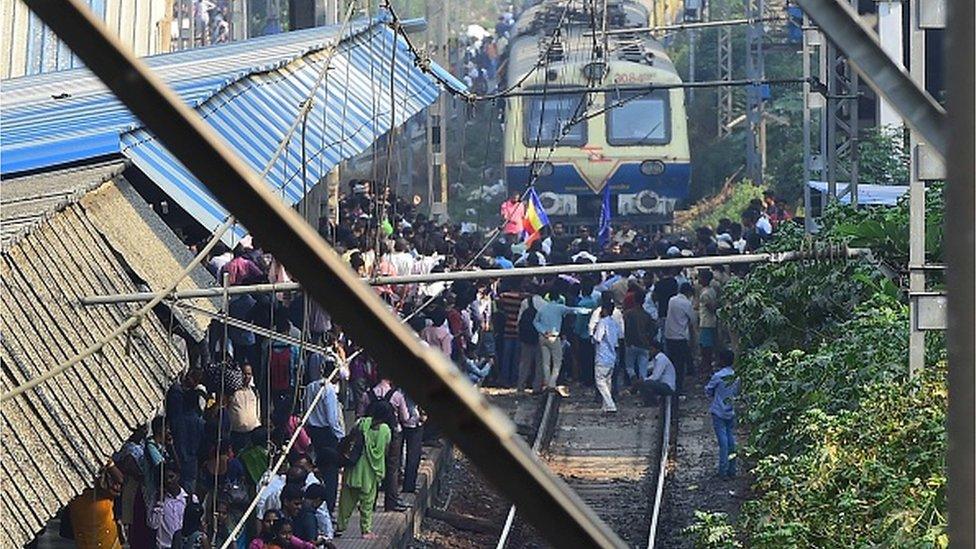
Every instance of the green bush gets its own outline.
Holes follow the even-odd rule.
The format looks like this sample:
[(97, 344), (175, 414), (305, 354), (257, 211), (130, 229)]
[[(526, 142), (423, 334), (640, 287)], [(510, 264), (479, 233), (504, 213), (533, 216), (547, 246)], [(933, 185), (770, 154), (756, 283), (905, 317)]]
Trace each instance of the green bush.
[(861, 396), (846, 409), (833, 413), (814, 407), (796, 418), (796, 428), (808, 441), (803, 452), (768, 454), (759, 460), (754, 470), (757, 499), (746, 504), (744, 525), (753, 547), (941, 547), (947, 546), (945, 507), (946, 487), (945, 464), (946, 436), (945, 430), (946, 394), (943, 364), (926, 369), (918, 380), (893, 379), (861, 385)]
[[(729, 282), (723, 292), (722, 317), (738, 338), (742, 352), (736, 369), (743, 386), (743, 416), (751, 434), (745, 453), (753, 464), (755, 499), (745, 504), (740, 525), (742, 538), (752, 547), (943, 547), (947, 544), (945, 508), (946, 399), (944, 339), (930, 337), (926, 360), (930, 366), (916, 379), (909, 379), (907, 363), (908, 311), (903, 291), (865, 260), (841, 262), (798, 262), (758, 266), (745, 276)], [(907, 203), (894, 208), (857, 211), (838, 207), (826, 218), (822, 232), (813, 241), (794, 228), (785, 228), (766, 248), (775, 251), (840, 243), (871, 247), (876, 258), (894, 264), (905, 260), (901, 234), (907, 224)], [(929, 190), (927, 218), (941, 221), (941, 186)], [(930, 257), (941, 257), (941, 232), (935, 230), (929, 245)]]
[(686, 528), (682, 533), (691, 536), (695, 548), (704, 549), (731, 549), (743, 547), (741, 543), (736, 539), (734, 528), (729, 524), (727, 515), (723, 513), (716, 513), (695, 511), (695, 520), (692, 525)]

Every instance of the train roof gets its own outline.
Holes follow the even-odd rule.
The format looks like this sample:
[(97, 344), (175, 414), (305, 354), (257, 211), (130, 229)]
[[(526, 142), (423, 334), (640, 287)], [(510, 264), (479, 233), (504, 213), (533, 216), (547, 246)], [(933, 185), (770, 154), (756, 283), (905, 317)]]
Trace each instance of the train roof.
[[(587, 34), (589, 29), (571, 28), (563, 30), (557, 42), (549, 49), (550, 37), (538, 35), (522, 35), (517, 37), (510, 43), (507, 73), (509, 82), (514, 82), (538, 64), (547, 50), (549, 51), (549, 64), (553, 66), (562, 65), (584, 65), (594, 60), (593, 55), (593, 37)], [(639, 33), (613, 34), (608, 36), (607, 45), (609, 51), (608, 62), (613, 63), (626, 62), (649, 66), (671, 73), (678, 74), (665, 48), (647, 32)], [(602, 36), (596, 36), (598, 46), (602, 46)]]
[[(603, 48), (603, 35), (597, 34), (595, 39), (592, 32), (594, 21), (598, 29), (602, 26), (602, 14), (599, 10), (595, 15), (583, 9), (583, 4), (572, 0), (546, 0), (524, 11), (519, 17), (509, 46), (507, 74), (509, 82), (514, 82), (537, 65), (548, 50), (550, 65), (585, 64), (594, 60), (593, 51), (595, 42), (597, 48)], [(608, 63), (626, 62), (655, 67), (663, 71), (676, 74), (674, 66), (665, 48), (648, 31), (636, 31), (629, 33), (614, 33), (607, 36)], [(607, 28), (615, 30), (644, 27), (648, 25), (648, 11), (643, 5), (632, 0), (610, 0), (607, 4)], [(555, 32), (559, 21), (563, 21), (557, 37)], [(556, 41), (550, 49), (551, 40)]]
[[(577, 0), (545, 0), (521, 12), (513, 30), (513, 36), (525, 34), (550, 34), (562, 19), (563, 27), (581, 26), (591, 28), (594, 18), (590, 11), (585, 9), (585, 3)], [(649, 21), (649, 12), (645, 6), (633, 0), (608, 0), (606, 4), (607, 8), (607, 27), (615, 29), (646, 26)], [(598, 27), (602, 24), (602, 6), (597, 6), (598, 10), (595, 16)]]

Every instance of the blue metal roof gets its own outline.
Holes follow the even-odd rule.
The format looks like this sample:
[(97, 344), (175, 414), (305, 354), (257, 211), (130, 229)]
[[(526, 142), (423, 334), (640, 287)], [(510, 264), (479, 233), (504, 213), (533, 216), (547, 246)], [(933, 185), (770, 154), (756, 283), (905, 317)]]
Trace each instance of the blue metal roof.
[[(858, 205), (877, 205), (894, 206), (908, 191), (909, 187), (905, 185), (858, 184)], [(828, 183), (817, 181), (809, 181), (808, 185), (811, 189), (827, 195), (829, 188)], [(841, 194), (847, 191), (849, 183), (837, 182), (837, 193)], [(846, 194), (838, 200), (843, 204), (850, 204), (852, 195)]]
[[(134, 117), (89, 70), (80, 68), (4, 80), (0, 97), (4, 109), (0, 113), (0, 171), (5, 176), (12, 173), (46, 168), (62, 164), (120, 152), (119, 133), (138, 123)], [(340, 26), (330, 26), (285, 33), (225, 44), (148, 57), (143, 60), (190, 105), (195, 107), (232, 82), (255, 72), (271, 70), (325, 47), (338, 38)], [(358, 35), (370, 28), (369, 20), (351, 22), (347, 33)]]
[[(385, 25), (376, 25), (341, 42), (331, 60), (330, 69), (316, 93), (305, 126), (306, 177), (303, 182), (301, 130), (295, 133), (266, 179), (290, 205), (298, 202), (309, 188), (319, 181), (341, 161), (361, 153), (391, 128), (401, 124), (433, 102), (441, 92), (434, 80), (415, 66), (413, 56), (404, 43)], [(266, 166), (299, 113), (300, 105), (310, 93), (328, 57), (326, 51), (316, 51), (272, 70), (251, 74), (226, 86), (196, 108), (203, 117), (254, 170), (261, 172)], [(178, 203), (208, 229), (216, 228), (228, 213), (195, 178), (147, 130), (135, 129), (122, 134), (123, 153)]]

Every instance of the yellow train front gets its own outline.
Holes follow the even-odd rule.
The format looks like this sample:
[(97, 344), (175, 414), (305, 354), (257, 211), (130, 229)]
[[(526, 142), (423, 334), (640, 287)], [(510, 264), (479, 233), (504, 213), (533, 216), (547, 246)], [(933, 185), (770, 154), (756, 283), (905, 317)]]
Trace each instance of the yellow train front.
[[(564, 4), (544, 2), (523, 12), (510, 45), (507, 72), (507, 86), (523, 81), (521, 88), (530, 94), (507, 98), (504, 148), (507, 186), (512, 193), (521, 193), (535, 177), (534, 185), (550, 217), (572, 224), (594, 224), (599, 220), (603, 187), (610, 185), (612, 218), (650, 225), (669, 225), (675, 202), (687, 196), (691, 169), (684, 95), (680, 79), (664, 48), (646, 32), (609, 33), (605, 41), (609, 55), (594, 55), (594, 44), (601, 53), (605, 39), (598, 32), (595, 39), (585, 17), (567, 17), (554, 45), (548, 45), (554, 29), (544, 23), (558, 20)], [(646, 25), (646, 14), (641, 6), (628, 2), (611, 3), (610, 21), (619, 29)], [(673, 86), (652, 91), (626, 91), (619, 88), (648, 88), (654, 85)], [(597, 116), (591, 115), (613, 105), (618, 105)], [(539, 62), (548, 51), (548, 61)]]

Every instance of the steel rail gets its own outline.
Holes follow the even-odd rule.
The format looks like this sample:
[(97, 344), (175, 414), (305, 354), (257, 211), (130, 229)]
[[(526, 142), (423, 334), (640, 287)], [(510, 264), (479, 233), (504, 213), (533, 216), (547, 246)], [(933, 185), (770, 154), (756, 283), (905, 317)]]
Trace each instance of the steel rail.
[(946, 130), (948, 122), (945, 110), (922, 88), (912, 80), (907, 71), (897, 65), (882, 48), (873, 29), (867, 26), (852, 6), (844, 0), (796, 0), (798, 4), (823, 32), (844, 54), (866, 81), (896, 109), (906, 122), (921, 134), (925, 141), (944, 159), (947, 147)]
[(623, 542), (561, 480), (546, 468), (516, 432), (512, 422), (485, 400), (440, 353), (424, 347), (376, 295), (293, 209), (276, 197), (251, 168), (246, 165), (210, 127), (139, 60), (124, 48), (80, 0), (25, 0), (29, 8), (45, 22), (197, 179), (262, 241), (287, 244), (276, 248), (280, 260), (312, 296), (363, 346), (385, 372), (431, 412), (446, 433), (499, 489), (524, 509), (527, 517), (552, 544), (562, 547), (624, 547)]
[[(797, 251), (665, 259), (653, 259), (579, 264), (555, 265), (540, 267), (521, 267), (513, 269), (471, 270), (436, 273), (420, 275), (388, 276), (362, 279), (368, 284), (375, 286), (389, 286), (426, 283), (542, 276), (551, 276), (623, 270), (639, 270), (644, 269), (700, 267), (762, 263), (775, 263), (811, 259), (847, 259), (859, 257), (870, 257), (870, 250), (862, 248), (829, 248), (822, 250), (807, 250)], [(231, 286), (227, 290), (228, 295), (297, 291), (303, 288), (300, 283), (284, 283)], [(111, 304), (144, 301), (155, 295), (150, 292), (131, 293), (83, 297), (78, 300), (83, 305)], [(221, 287), (188, 289), (171, 293), (168, 297), (178, 300), (220, 297), (224, 291)]]
[(649, 549), (654, 549), (656, 542), (656, 538), (660, 512), (664, 492), (667, 469), (667, 464), (669, 452), (672, 403), (672, 396), (666, 396), (664, 403), (664, 424), (662, 430), (662, 446), (658, 474), (657, 483), (651, 517), (647, 547)]
[[(532, 446), (532, 450), (535, 454), (539, 454), (542, 444), (544, 441), (551, 417), (554, 411), (557, 394), (554, 390), (550, 390), (547, 395), (539, 425), (536, 431)], [(502, 531), (496, 545), (496, 549), (504, 549), (508, 541), (511, 534), (517, 512), (517, 505), (513, 504), (510, 508)], [(559, 368), (556, 368), (555, 374), (550, 376), (550, 380), (558, 378)]]

